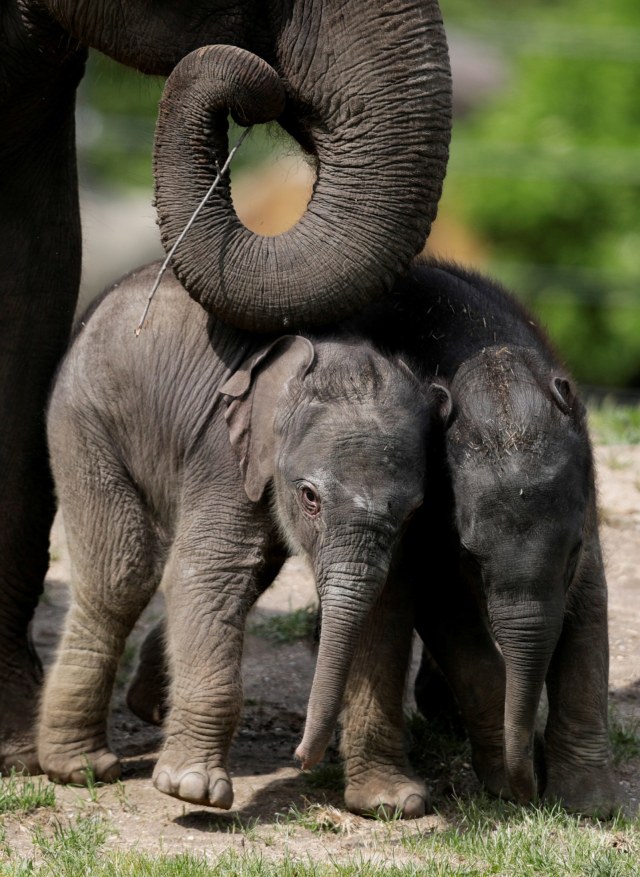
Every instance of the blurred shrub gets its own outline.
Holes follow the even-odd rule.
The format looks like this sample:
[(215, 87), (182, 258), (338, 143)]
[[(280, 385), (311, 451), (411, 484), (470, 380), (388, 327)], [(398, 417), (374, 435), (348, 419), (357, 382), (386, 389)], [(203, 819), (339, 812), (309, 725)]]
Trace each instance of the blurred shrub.
[(511, 64), (509, 86), (471, 119), (460, 122), (454, 131), (451, 168), (445, 204), (460, 214), (488, 241), (494, 273), (525, 293), (580, 380), (600, 384), (640, 384), (640, 81), (640, 4), (635, 0), (566, 0), (562, 3), (520, 3), (517, 19), (497, 16), (508, 3), (469, 4), (463, 0), (442, 0), (446, 19), (449, 7), (455, 22), (500, 49)]

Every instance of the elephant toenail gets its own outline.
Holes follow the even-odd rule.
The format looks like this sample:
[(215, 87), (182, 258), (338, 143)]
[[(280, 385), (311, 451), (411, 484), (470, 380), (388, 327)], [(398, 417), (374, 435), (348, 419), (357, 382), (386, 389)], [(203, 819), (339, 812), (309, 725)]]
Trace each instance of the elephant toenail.
[(162, 771), (153, 778), (153, 783), (156, 789), (161, 792), (169, 795), (173, 794), (171, 778), (167, 771)]
[(111, 753), (106, 753), (98, 759), (94, 767), (94, 773), (97, 779), (107, 783), (115, 782), (121, 775), (121, 768), (119, 760)]
[(230, 809), (233, 802), (233, 790), (230, 782), (226, 779), (218, 779), (214, 785), (211, 794), (211, 804), (222, 809)]
[(410, 794), (405, 800), (403, 806), (403, 816), (408, 819), (419, 818), (425, 815), (426, 803), (424, 798), (418, 794)]
[(207, 798), (208, 780), (207, 776), (201, 773), (192, 771), (186, 774), (181, 778), (178, 791), (178, 796), (182, 799), (199, 803), (207, 803)]

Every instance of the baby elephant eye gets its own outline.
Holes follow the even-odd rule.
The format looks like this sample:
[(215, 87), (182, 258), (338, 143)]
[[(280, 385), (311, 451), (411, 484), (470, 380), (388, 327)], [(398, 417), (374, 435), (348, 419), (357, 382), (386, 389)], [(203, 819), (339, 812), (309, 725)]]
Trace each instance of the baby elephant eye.
[(303, 483), (298, 485), (298, 498), (304, 512), (311, 517), (316, 516), (320, 511), (320, 499), (314, 488), (308, 484)]

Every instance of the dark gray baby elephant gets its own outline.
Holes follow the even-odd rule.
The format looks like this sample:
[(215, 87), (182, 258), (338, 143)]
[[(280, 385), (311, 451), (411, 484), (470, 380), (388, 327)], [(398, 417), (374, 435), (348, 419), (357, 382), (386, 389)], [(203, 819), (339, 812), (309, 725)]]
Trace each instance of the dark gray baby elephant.
[[(608, 670), (607, 591), (598, 532), (594, 467), (585, 413), (572, 382), (532, 317), (506, 292), (488, 279), (452, 266), (422, 264), (397, 283), (390, 298), (357, 323), (359, 331), (420, 363), (425, 372), (438, 377), (444, 433), (431, 435), (428, 461), (429, 501), (408, 530), (400, 576), (411, 583), (416, 604), (416, 627), (452, 686), (471, 737), (475, 770), (489, 790), (524, 803), (542, 796), (577, 811), (607, 816), (622, 802), (612, 771), (607, 726)], [(381, 763), (380, 742), (391, 752), (401, 724), (389, 704), (394, 685), (378, 681), (374, 689), (369, 678), (383, 679), (394, 660), (406, 662), (406, 650), (387, 621), (380, 621), (377, 635), (366, 636), (349, 687), (343, 747), (350, 775), (360, 774), (362, 790), (377, 784), (383, 802), (385, 779), (366, 768)], [(534, 767), (534, 729), (540, 697), (546, 683), (549, 707), (539, 772)], [(353, 783), (351, 805), (358, 809), (360, 792)]]
[(115, 780), (121, 768), (106, 739), (106, 719), (115, 672), (127, 635), (162, 579), (166, 589), (168, 653), (171, 681), (165, 745), (152, 777), (157, 789), (188, 801), (229, 808), (233, 795), (227, 768), (228, 749), (242, 704), (240, 664), (246, 615), (253, 602), (275, 576), (288, 550), (307, 555), (315, 575), (323, 612), (322, 634), (304, 736), (297, 753), (304, 767), (319, 761), (335, 726), (351, 661), (364, 619), (383, 587), (405, 521), (423, 500), (424, 454), (430, 411), (422, 386), (404, 363), (382, 355), (366, 342), (345, 337), (314, 341), (297, 335), (263, 341), (207, 317), (172, 277), (163, 282), (146, 328), (138, 339), (133, 332), (157, 268), (152, 266), (132, 275), (109, 292), (82, 324), (55, 383), (48, 414), (50, 455), (75, 573), (72, 602), (57, 659), (44, 688), (39, 739), (39, 761), (52, 780), (83, 782), (88, 763), (99, 780)]

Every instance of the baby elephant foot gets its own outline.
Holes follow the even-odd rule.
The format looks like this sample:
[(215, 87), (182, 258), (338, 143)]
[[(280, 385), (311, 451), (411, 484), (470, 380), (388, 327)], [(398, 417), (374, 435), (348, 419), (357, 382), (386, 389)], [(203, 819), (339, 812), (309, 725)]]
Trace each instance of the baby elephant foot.
[(156, 765), (153, 775), (153, 784), (158, 791), (191, 803), (215, 807), (227, 810), (233, 805), (233, 790), (231, 781), (225, 769), (220, 767), (208, 767), (205, 763), (178, 761), (174, 754), (163, 753)]
[[(503, 748), (501, 736), (489, 743), (478, 744), (478, 742), (472, 742), (472, 764), (477, 777), (487, 792), (496, 797), (511, 800), (516, 798), (510, 787), (504, 762)], [(538, 786), (544, 783), (544, 746), (542, 737), (536, 732), (534, 739), (533, 765), (535, 778), (535, 782)]]
[(159, 682), (145, 677), (138, 671), (127, 691), (126, 702), (129, 709), (140, 719), (150, 724), (161, 726), (168, 712), (168, 701), (164, 679)]
[(603, 819), (609, 818), (629, 803), (626, 796), (616, 781), (610, 766), (606, 765), (598, 768), (588, 767), (578, 767), (566, 764), (560, 768), (547, 764), (547, 782), (542, 801), (553, 803), (558, 803), (568, 811)]
[(149, 632), (141, 648), (139, 662), (133, 679), (128, 689), (126, 697), (127, 706), (138, 717), (148, 723), (158, 725), (162, 724), (168, 712), (169, 704), (168, 696), (169, 682), (169, 674), (166, 661), (164, 641), (164, 626), (161, 622)]
[(19, 773), (33, 775), (39, 774), (43, 772), (38, 758), (35, 744), (32, 733), (21, 735), (0, 737), (0, 775), (6, 776), (13, 770)]
[(390, 819), (400, 816), (405, 819), (420, 818), (431, 808), (431, 802), (425, 784), (416, 779), (400, 775), (396, 773), (386, 774), (380, 771), (370, 770), (356, 779), (348, 780), (345, 792), (345, 804), (348, 810), (359, 815), (372, 816), (379, 816)]
[(493, 796), (507, 799), (511, 797), (505, 769), (502, 748), (489, 747), (483, 748), (477, 747), (472, 749), (472, 764), (475, 774), (486, 791)]
[(44, 771), (52, 781), (63, 784), (88, 785), (95, 781), (109, 783), (114, 782), (121, 777), (121, 767), (118, 757), (105, 747), (71, 756), (63, 755), (49, 754), (41, 746), (40, 751), (40, 760)]

